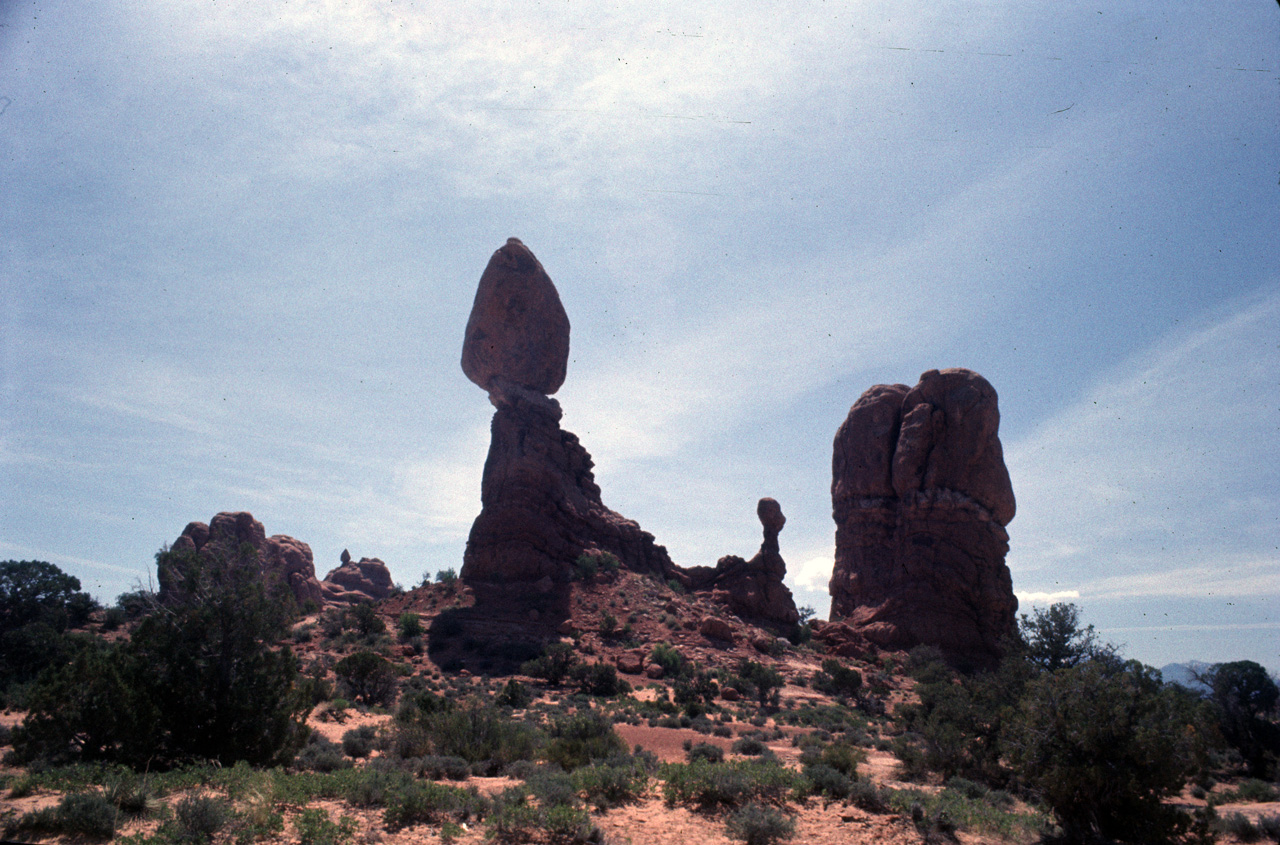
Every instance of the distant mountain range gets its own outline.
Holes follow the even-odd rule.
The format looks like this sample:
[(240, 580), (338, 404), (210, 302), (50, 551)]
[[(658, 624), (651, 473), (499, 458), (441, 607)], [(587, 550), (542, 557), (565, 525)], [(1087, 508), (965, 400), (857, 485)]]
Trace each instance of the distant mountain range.
[(1196, 675), (1204, 672), (1216, 664), (1199, 661), (1187, 661), (1189, 662), (1167, 664), (1159, 669), (1164, 681), (1177, 684), (1198, 692), (1204, 692), (1209, 689), (1206, 685), (1196, 680)]

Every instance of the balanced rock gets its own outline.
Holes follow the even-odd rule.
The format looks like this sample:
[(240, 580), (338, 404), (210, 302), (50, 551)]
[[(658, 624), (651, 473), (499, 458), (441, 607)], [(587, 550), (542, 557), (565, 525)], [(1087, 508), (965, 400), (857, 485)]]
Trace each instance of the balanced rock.
[(344, 550), (340, 559), (341, 565), (329, 572), (320, 584), (326, 601), (332, 604), (356, 604), (368, 601), (380, 601), (390, 596), (395, 588), (391, 575), (385, 563), (378, 559), (363, 558), (357, 562), (352, 560), (348, 551)]
[(558, 624), (568, 611), (573, 564), (581, 554), (611, 553), (631, 570), (667, 579), (675, 569), (665, 549), (637, 524), (606, 508), (594, 479), (592, 459), (574, 434), (560, 429), (561, 407), (547, 395), (562, 385), (567, 360), (569, 327), (554, 287), (534, 255), (514, 237), (495, 253), (483, 275), (466, 334), (462, 365), (469, 378), (487, 390), (496, 411), (491, 422), (491, 442), (481, 481), (482, 510), (471, 527), (460, 577), (476, 594), (476, 610), (487, 616), (510, 616), (518, 612), (547, 626)]
[(676, 578), (696, 592), (711, 592), (712, 598), (727, 606), (737, 616), (750, 622), (772, 628), (788, 628), (798, 623), (799, 617), (792, 594), (783, 582), (786, 572), (785, 562), (780, 554), (778, 535), (786, 521), (777, 501), (766, 496), (758, 501), (757, 514), (763, 526), (763, 542), (757, 554), (749, 561), (734, 555), (722, 557), (715, 567), (693, 567), (679, 571)]
[(464, 373), (480, 387), (490, 391), (496, 380), (503, 380), (545, 394), (555, 394), (565, 379), (569, 348), (570, 324), (554, 285), (533, 253), (519, 239), (512, 238), (493, 254), (480, 280), (466, 329), (461, 363)]
[[(170, 548), (175, 552), (194, 552), (216, 564), (226, 565), (238, 555), (245, 545), (252, 549), (265, 581), (275, 580), (288, 587), (299, 604), (311, 601), (318, 605), (325, 602), (320, 583), (316, 580), (312, 552), (308, 544), (285, 535), (266, 536), (264, 526), (248, 512), (221, 512), (208, 523), (190, 522)], [(161, 600), (181, 590), (168, 566), (158, 566)]]
[(996, 391), (981, 375), (965, 369), (928, 370), (913, 389), (903, 385), (878, 385), (863, 393), (834, 438), (832, 510), (837, 527), (835, 564), (830, 584), (832, 619), (850, 628), (843, 638), (853, 633), (882, 648), (907, 649), (919, 644), (933, 644), (955, 661), (987, 666), (999, 658), (1002, 641), (1014, 631), (1017, 606), (1007, 565), (1008, 536), (1004, 528), (1015, 514), (1015, 501), (998, 436), (999, 416)]

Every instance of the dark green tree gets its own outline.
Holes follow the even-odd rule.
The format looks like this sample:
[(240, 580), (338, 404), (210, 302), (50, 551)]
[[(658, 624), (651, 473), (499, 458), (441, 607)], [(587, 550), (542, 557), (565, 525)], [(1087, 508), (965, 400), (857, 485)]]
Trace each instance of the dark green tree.
[(398, 674), (394, 666), (382, 656), (369, 651), (361, 651), (345, 657), (335, 665), (334, 670), (346, 693), (356, 700), (367, 705), (389, 705), (393, 703), (397, 693), (397, 682)]
[(30, 694), (30, 710), (25, 726), (14, 734), (15, 751), (21, 758), (59, 760), (102, 759), (135, 764), (167, 765), (190, 759), (206, 759), (228, 764), (241, 760), (264, 765), (287, 761), (307, 736), (304, 718), (311, 705), (297, 685), (297, 662), (288, 648), (277, 648), (295, 604), (274, 585), (264, 584), (254, 551), (247, 546), (226, 559), (165, 551), (156, 556), (175, 589), (138, 625), (127, 645), (85, 647), (68, 664), (43, 673)]
[(153, 699), (165, 727), (167, 752), (172, 758), (195, 757), (230, 764), (242, 759), (252, 764), (270, 764), (289, 759), (307, 736), (303, 720), (310, 705), (299, 689), (297, 660), (287, 647), (274, 647), (285, 635), (296, 606), (283, 583), (265, 582), (253, 548), (246, 546), (224, 557), (208, 557), (191, 552), (162, 551), (157, 557), (158, 566), (167, 567), (176, 586), (173, 599), (143, 620), (133, 634), (131, 645), (135, 659), (148, 669)]
[(1031, 616), (1023, 615), (1018, 626), (1025, 646), (1025, 658), (1038, 668), (1047, 671), (1073, 667), (1089, 660), (1114, 654), (1114, 648), (1099, 643), (1093, 625), (1080, 627), (1080, 608), (1071, 603), (1056, 603), (1046, 609), (1035, 609)]
[(1201, 764), (1197, 716), (1185, 697), (1165, 688), (1157, 671), (1135, 661), (1091, 660), (1041, 675), (1028, 684), (1004, 736), (1004, 751), (1022, 783), (1053, 809), (1068, 842), (1171, 843), (1181, 841), (1190, 831), (1191, 817), (1163, 801), (1177, 794)]
[(70, 625), (81, 625), (97, 606), (96, 601), (86, 593), (81, 592), (78, 579), (61, 571), (56, 565), (41, 561), (9, 561), (0, 562), (0, 634), (37, 622), (43, 623), (61, 633)]
[(1207, 686), (1219, 729), (1226, 743), (1239, 751), (1251, 775), (1260, 778), (1270, 778), (1277, 773), (1277, 762), (1280, 757), (1280, 727), (1274, 722), (1280, 702), (1280, 689), (1262, 666), (1252, 661), (1237, 661), (1215, 665), (1198, 677)]

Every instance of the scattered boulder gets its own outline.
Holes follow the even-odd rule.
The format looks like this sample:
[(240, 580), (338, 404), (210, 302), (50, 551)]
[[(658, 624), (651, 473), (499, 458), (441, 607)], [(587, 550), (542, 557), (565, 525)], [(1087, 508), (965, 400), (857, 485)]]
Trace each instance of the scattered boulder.
[(664, 674), (664, 670), (661, 665), (654, 663), (650, 663), (645, 668), (644, 672), (646, 677), (653, 680), (657, 680), (662, 678)]
[(721, 688), (720, 693), (721, 699), (727, 702), (735, 702), (741, 699), (741, 693), (734, 687), (725, 686)]
[(778, 535), (786, 521), (777, 500), (767, 497), (758, 500), (757, 513), (763, 527), (764, 537), (759, 552), (749, 561), (733, 555), (722, 557), (715, 567), (693, 567), (681, 570), (677, 577), (691, 590), (710, 593), (713, 599), (725, 605), (737, 616), (752, 623), (772, 628), (790, 628), (800, 621), (792, 594), (783, 581), (787, 568), (779, 550)]
[(582, 554), (612, 553), (629, 569), (667, 579), (675, 569), (665, 549), (637, 524), (604, 506), (592, 472), (593, 460), (574, 435), (560, 429), (561, 407), (546, 395), (562, 384), (568, 351), (568, 324), (551, 281), (530, 251), (514, 238), (495, 254), (482, 278), (464, 343), (463, 368), (468, 377), (487, 390), (496, 409), (491, 426), (491, 443), (481, 482), (482, 510), (471, 527), (460, 577), (474, 591), (477, 611), (489, 616), (523, 613), (529, 620), (553, 628), (566, 617), (574, 561)]
[[(310, 601), (320, 606), (324, 601), (321, 584), (316, 580), (312, 552), (308, 544), (285, 535), (266, 536), (264, 526), (248, 512), (220, 512), (208, 523), (190, 522), (170, 548), (176, 552), (195, 552), (211, 561), (224, 563), (239, 552), (246, 545), (252, 548), (265, 579), (276, 579), (288, 587), (300, 605)], [(171, 570), (162, 564), (158, 568), (161, 601), (177, 589)]]
[(708, 639), (733, 643), (735, 638), (733, 629), (725, 620), (711, 615), (702, 619), (699, 628), (699, 633)]
[(461, 363), (464, 373), (480, 387), (490, 390), (496, 380), (509, 382), (543, 394), (555, 394), (565, 379), (569, 348), (570, 324), (554, 285), (533, 253), (519, 239), (511, 238), (491, 258), (480, 280), (466, 329)]
[(630, 675), (638, 675), (644, 672), (645, 656), (643, 652), (626, 652), (617, 656), (616, 663), (618, 671)]
[[(878, 385), (863, 393), (834, 438), (832, 495), (836, 534), (836, 560), (830, 584), (832, 599), (831, 618), (874, 645), (891, 649), (908, 649), (922, 643), (936, 646), (955, 661), (987, 666), (999, 658), (1002, 640), (1014, 632), (1017, 606), (1007, 565), (1008, 536), (1004, 528), (1015, 514), (1015, 501), (998, 436), (999, 416), (996, 391), (981, 375), (965, 369), (928, 370), (913, 389), (903, 385)], [(843, 628), (815, 630), (815, 637), (844, 640), (841, 648), (854, 649), (854, 640)]]
[(344, 549), (340, 559), (340, 566), (330, 571), (320, 585), (326, 601), (333, 604), (349, 605), (369, 601), (380, 601), (391, 596), (395, 589), (391, 575), (385, 563), (378, 559), (363, 558), (357, 562), (352, 560), (348, 551)]

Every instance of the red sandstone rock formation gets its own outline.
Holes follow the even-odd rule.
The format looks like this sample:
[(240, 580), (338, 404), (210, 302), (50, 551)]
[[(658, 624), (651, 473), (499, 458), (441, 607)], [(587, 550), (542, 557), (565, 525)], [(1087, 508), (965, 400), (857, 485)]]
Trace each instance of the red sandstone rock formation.
[[(1014, 631), (1017, 606), (1007, 565), (1008, 537), (1004, 527), (1014, 516), (1015, 502), (998, 435), (999, 416), (996, 391), (979, 374), (963, 369), (924, 372), (917, 386), (878, 385), (863, 393), (835, 437), (832, 481), (833, 513), (837, 525), (835, 566), (830, 584), (832, 621), (843, 621), (851, 631), (884, 648), (907, 649), (921, 643), (935, 645), (954, 660), (987, 665), (999, 657), (1001, 640)], [(831, 635), (855, 647), (847, 633), (834, 628)]]
[(749, 561), (733, 555), (722, 557), (715, 567), (693, 567), (679, 571), (676, 577), (690, 589), (699, 592), (710, 592), (715, 600), (725, 605), (740, 618), (769, 628), (788, 628), (798, 623), (799, 617), (792, 594), (783, 582), (787, 570), (781, 554), (777, 536), (787, 521), (775, 499), (764, 497), (758, 503), (757, 514), (763, 524), (764, 538), (759, 552)]
[[(199, 553), (212, 560), (225, 559), (237, 553), (242, 545), (253, 547), (265, 578), (275, 577), (288, 586), (300, 605), (309, 600), (319, 605), (324, 602), (320, 583), (316, 580), (311, 548), (305, 543), (285, 535), (266, 536), (263, 525), (246, 512), (224, 512), (216, 515), (208, 525), (200, 522), (191, 522), (170, 548), (175, 552), (190, 551)], [(162, 565), (158, 570), (161, 598), (174, 589), (170, 572)]]
[(491, 442), (481, 484), (482, 511), (471, 527), (460, 578), (474, 590), (477, 610), (490, 614), (520, 613), (547, 622), (566, 615), (573, 562), (583, 553), (611, 552), (630, 569), (667, 578), (674, 569), (665, 549), (635, 523), (605, 507), (592, 473), (592, 460), (575, 435), (560, 429), (561, 406), (547, 396), (563, 383), (570, 330), (552, 282), (527, 247), (514, 238), (497, 251), (483, 274), (466, 334), (462, 360), (465, 374), (488, 392), (496, 410), (491, 426)]
[(495, 379), (501, 379), (544, 394), (554, 394), (564, 382), (568, 357), (570, 325), (554, 285), (532, 252), (516, 238), (512, 238), (492, 256), (481, 278), (466, 329), (461, 368), (474, 383), (489, 391)]
[(344, 550), (341, 556), (341, 565), (329, 572), (320, 584), (325, 600), (332, 604), (355, 604), (367, 601), (380, 601), (391, 596), (395, 588), (388, 568), (381, 560), (364, 558), (357, 562), (352, 560), (348, 551)]

